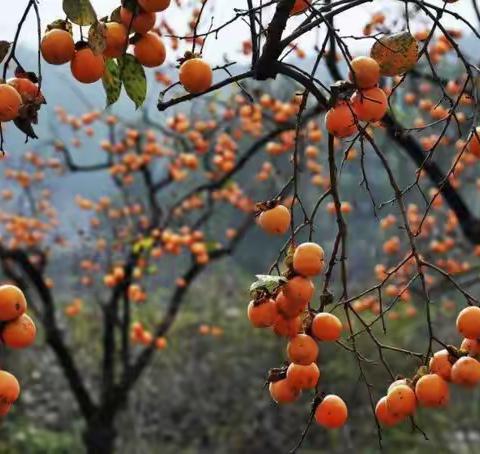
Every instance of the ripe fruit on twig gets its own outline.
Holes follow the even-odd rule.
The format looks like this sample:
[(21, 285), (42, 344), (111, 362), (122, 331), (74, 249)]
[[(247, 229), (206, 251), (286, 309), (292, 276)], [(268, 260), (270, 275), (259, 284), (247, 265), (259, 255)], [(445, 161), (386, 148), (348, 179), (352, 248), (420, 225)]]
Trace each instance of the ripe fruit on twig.
[(390, 413), (399, 415), (406, 416), (412, 415), (415, 411), (417, 405), (417, 401), (415, 393), (413, 389), (409, 386), (405, 384), (399, 384), (388, 391), (387, 395), (386, 404), (387, 408)]
[(319, 424), (330, 429), (335, 429), (344, 425), (348, 417), (348, 410), (346, 404), (341, 398), (335, 395), (327, 395), (315, 410), (315, 421)]
[(444, 349), (435, 353), (430, 360), (429, 364), (429, 368), (430, 372), (440, 375), (444, 379), (448, 381), (451, 379), (452, 365), (449, 359), (449, 354), (448, 350)]
[(283, 205), (277, 205), (277, 206), (268, 210), (261, 212), (258, 219), (259, 224), (264, 231), (270, 234), (283, 234), (287, 232), (290, 226), (291, 218), (290, 210)]
[(213, 73), (209, 64), (200, 58), (191, 58), (184, 61), (180, 66), (179, 75), (180, 82), (189, 93), (196, 94), (203, 93), (211, 87), (213, 78)]
[(269, 385), (269, 389), (272, 399), (276, 402), (280, 404), (293, 402), (298, 399), (301, 393), (299, 389), (292, 386), (286, 378), (278, 381), (272, 382)]
[(18, 349), (26, 348), (34, 343), (36, 335), (36, 328), (34, 322), (26, 313), (14, 320), (7, 322), (1, 333), (1, 339), (8, 347)]
[(93, 83), (101, 79), (105, 71), (105, 61), (103, 55), (95, 55), (91, 49), (86, 47), (77, 51), (71, 63), (71, 70), (74, 77), (80, 82), (88, 84)]
[(308, 1), (304, 0), (295, 0), (295, 2), (290, 12), (290, 15), (295, 15), (300, 14), (308, 9), (309, 4)]
[(322, 312), (315, 315), (312, 322), (311, 329), (312, 333), (315, 338), (321, 341), (336, 341), (340, 338), (342, 330), (342, 324), (340, 320), (334, 315), (330, 313), (326, 312)]
[(156, 67), (161, 65), (164, 63), (166, 56), (166, 50), (163, 42), (157, 34), (153, 32), (148, 32), (135, 43), (134, 50), (134, 55), (141, 64), (146, 67)]
[(292, 338), (291, 338), (287, 346), (287, 354), (290, 361), (296, 364), (304, 365), (308, 365), (312, 363), (317, 360), (318, 354), (318, 345), (312, 337), (305, 334), (299, 334)]
[(351, 99), (353, 111), (359, 120), (373, 122), (381, 120), (387, 111), (388, 105), (387, 97), (384, 91), (380, 88), (376, 87), (355, 92)]
[(0, 321), (8, 321), (13, 320), (19, 317), (26, 312), (27, 305), (26, 299), (23, 293), (18, 287), (11, 285), (2, 285), (0, 288)]
[(7, 84), (0, 84), (0, 122), (5, 122), (13, 120), (18, 116), (22, 101), (20, 94), (11, 86)]
[(447, 382), (443, 378), (436, 374), (426, 374), (419, 378), (415, 386), (415, 392), (419, 405), (426, 407), (438, 407), (445, 406), (449, 400), (449, 390)]
[(259, 328), (268, 327), (273, 325), (278, 315), (275, 302), (272, 298), (268, 298), (257, 302), (251, 301), (248, 306), (247, 315), (248, 313), (248, 318), (252, 325)]
[(297, 273), (307, 277), (318, 275), (323, 271), (324, 265), (324, 250), (318, 244), (311, 242), (307, 242), (299, 245), (295, 250), (293, 257), (293, 268)]
[(353, 59), (350, 63), (352, 73), (350, 73), (350, 80), (355, 83), (358, 88), (362, 89), (373, 88), (378, 84), (380, 76), (380, 69), (379, 65), (375, 59), (365, 56), (361, 56)]
[(110, 58), (118, 58), (122, 56), (126, 49), (128, 38), (127, 34), (127, 30), (124, 25), (116, 22), (107, 22), (106, 25), (106, 48), (103, 53), (105, 57)]
[(387, 396), (383, 396), (378, 402), (375, 409), (375, 414), (379, 423), (386, 427), (392, 427), (402, 421), (405, 417), (404, 415), (392, 413), (387, 407)]
[(72, 35), (67, 31), (59, 29), (52, 29), (43, 36), (40, 48), (43, 58), (49, 63), (55, 65), (61, 65), (70, 62), (73, 58), (75, 54), (75, 44)]
[(18, 398), (20, 393), (20, 386), (15, 376), (8, 372), (2, 370), (0, 373), (0, 404), (12, 405)]
[(291, 385), (295, 388), (300, 389), (310, 389), (315, 387), (318, 381), (320, 376), (320, 372), (318, 366), (314, 362), (308, 365), (301, 365), (293, 363), (290, 364), (287, 370), (287, 379)]
[(480, 338), (480, 308), (475, 306), (469, 306), (461, 311), (458, 316), (456, 321), (456, 325), (457, 329), (465, 338), (470, 339), (476, 339)]
[(325, 126), (329, 133), (339, 138), (345, 138), (354, 134), (357, 130), (357, 126), (356, 126), (352, 107), (342, 100), (334, 107), (329, 109), (325, 117)]
[(475, 359), (471, 357), (463, 357), (458, 359), (452, 367), (451, 372), (451, 379), (453, 383), (463, 386), (468, 387), (473, 387), (480, 382), (480, 362)]
[(138, 0), (139, 5), (144, 11), (149, 12), (160, 12), (166, 10), (169, 6), (171, 2), (171, 0)]
[(311, 280), (307, 278), (300, 276), (296, 276), (286, 282), (282, 290), (286, 298), (293, 302), (301, 304), (307, 304), (311, 299), (313, 295), (314, 291), (314, 286)]
[(122, 7), (120, 11), (120, 16), (122, 23), (126, 28), (127, 30), (134, 31), (140, 34), (144, 34), (151, 30), (154, 26), (156, 21), (156, 17), (155, 13), (151, 12), (140, 12), (133, 17), (133, 13), (126, 8)]

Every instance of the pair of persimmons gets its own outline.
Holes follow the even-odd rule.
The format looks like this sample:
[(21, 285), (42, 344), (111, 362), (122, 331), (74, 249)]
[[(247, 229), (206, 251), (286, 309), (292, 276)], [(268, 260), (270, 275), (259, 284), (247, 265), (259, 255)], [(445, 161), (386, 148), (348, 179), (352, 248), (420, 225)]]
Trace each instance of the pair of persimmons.
[[(8, 347), (15, 349), (20, 349), (28, 347), (33, 344), (36, 336), (36, 328), (32, 319), (26, 314), (27, 304), (24, 294), (18, 287), (11, 285), (4, 285), (0, 287), (0, 341)], [(9, 372), (0, 370), (0, 416), (5, 416), (9, 411), (13, 403), (18, 399), (20, 392), (20, 386), (15, 376)]]

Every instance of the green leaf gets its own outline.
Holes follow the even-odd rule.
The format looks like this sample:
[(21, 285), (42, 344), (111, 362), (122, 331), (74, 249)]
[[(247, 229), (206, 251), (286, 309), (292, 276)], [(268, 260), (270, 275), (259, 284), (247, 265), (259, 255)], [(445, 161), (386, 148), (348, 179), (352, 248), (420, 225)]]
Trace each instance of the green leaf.
[(254, 293), (263, 291), (270, 295), (274, 294), (279, 287), (287, 282), (286, 278), (282, 276), (262, 275), (256, 275), (257, 281), (251, 284), (250, 289), (250, 293)]
[(97, 22), (97, 16), (95, 11), (89, 0), (63, 0), (63, 9), (69, 20), (74, 23), (78, 25), (83, 26), (91, 25)]
[(142, 106), (146, 98), (147, 86), (145, 72), (143, 67), (132, 54), (126, 54), (119, 60), (120, 66), (120, 77), (123, 83), (128, 96), (134, 102), (137, 109)]
[(10, 48), (11, 45), (12, 44), (6, 41), (0, 41), (0, 63), (3, 61), (7, 54)]
[(106, 62), (106, 67), (105, 72), (102, 78), (102, 82), (106, 93), (107, 99), (107, 107), (115, 103), (119, 99), (121, 91), (122, 83), (120, 79), (120, 70), (118, 64), (112, 59), (108, 59)]
[(118, 7), (111, 13), (110, 20), (113, 22), (121, 23), (121, 17), (120, 15), (121, 7)]
[(153, 246), (155, 242), (155, 240), (150, 237), (149, 237), (141, 239), (134, 244), (133, 249), (134, 254), (138, 254), (142, 252), (150, 250)]
[(95, 55), (99, 55), (103, 53), (107, 46), (106, 36), (107, 30), (105, 23), (97, 22), (90, 27), (88, 35), (88, 42), (89, 46), (92, 50)]

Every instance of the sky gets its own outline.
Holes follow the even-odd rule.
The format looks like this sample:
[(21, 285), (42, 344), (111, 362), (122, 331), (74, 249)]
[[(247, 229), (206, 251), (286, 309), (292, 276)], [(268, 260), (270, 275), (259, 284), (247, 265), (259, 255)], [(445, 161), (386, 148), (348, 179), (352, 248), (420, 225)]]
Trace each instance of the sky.
[[(242, 61), (241, 48), (241, 42), (248, 37), (248, 26), (240, 20), (225, 29), (217, 39), (210, 37), (204, 49), (204, 57), (218, 63), (222, 61), (223, 56), (227, 54), (231, 60)], [(402, 2), (389, 0), (376, 0), (371, 3), (355, 8), (354, 12), (343, 13), (335, 24), (343, 35), (360, 35), (363, 27), (372, 12), (381, 10), (387, 12), (387, 20), (394, 15), (394, 8), (402, 8)], [(29, 0), (0, 0), (3, 4), (0, 16), (0, 39), (9, 41), (13, 39), (18, 22)], [(214, 24), (219, 25), (235, 15), (234, 8), (244, 8), (247, 0), (209, 0), (210, 7), (204, 17), (201, 29), (206, 31), (210, 24), (210, 18), (214, 16)], [(62, 17), (62, 0), (40, 0), (40, 9), (42, 20), (42, 28), (54, 20)], [(175, 5), (173, 0), (172, 5), (166, 12), (160, 13), (161, 17), (177, 27), (179, 32), (186, 32), (186, 24), (189, 17)], [(37, 41), (35, 21), (33, 15), (25, 24), (21, 37), (21, 44), (25, 46), (35, 48)], [(119, 0), (90, 0), (100, 17), (106, 16), (120, 4)], [(461, 0), (456, 3), (449, 5), (449, 9), (465, 16), (475, 23), (471, 1)], [(306, 50), (312, 49), (315, 40), (319, 38), (317, 34), (311, 33), (299, 44)], [(445, 18), (445, 25), (460, 27), (458, 22), (450, 18)], [(352, 47), (358, 49), (365, 45), (365, 41), (351, 41)], [(199, 5), (200, 1), (183, 0), (183, 4)], [(302, 18), (294, 18), (290, 21), (293, 28)], [(442, 2), (438, 0), (430, 0), (430, 2), (441, 6)], [(170, 54), (170, 62), (174, 61), (179, 56)], [(258, 0), (254, 0), (254, 4), (259, 4)]]

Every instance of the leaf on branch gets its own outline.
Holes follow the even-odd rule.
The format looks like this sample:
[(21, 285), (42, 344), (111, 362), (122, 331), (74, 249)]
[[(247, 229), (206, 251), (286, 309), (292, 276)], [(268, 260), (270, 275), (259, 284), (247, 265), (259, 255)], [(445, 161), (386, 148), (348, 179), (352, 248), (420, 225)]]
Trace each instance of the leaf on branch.
[(153, 247), (154, 243), (154, 239), (150, 237), (148, 237), (140, 240), (136, 242), (133, 246), (133, 253), (136, 254), (140, 254), (141, 252), (150, 250)]
[(111, 13), (110, 20), (113, 22), (121, 23), (121, 19), (120, 15), (121, 7), (118, 7)]
[(133, 55), (126, 54), (119, 60), (120, 68), (120, 77), (123, 83), (128, 96), (134, 102), (137, 109), (142, 106), (146, 98), (147, 87), (147, 83), (144, 68)]
[(256, 275), (257, 281), (251, 284), (250, 289), (250, 293), (253, 294), (257, 292), (265, 292), (270, 295), (275, 294), (276, 290), (281, 286), (287, 282), (286, 278), (282, 276), (262, 275)]
[(106, 104), (107, 107), (115, 103), (119, 99), (121, 91), (122, 86), (122, 82), (120, 79), (120, 70), (118, 64), (112, 59), (108, 59), (106, 62), (106, 67), (105, 72), (102, 78), (103, 87), (104, 87), (106, 94), (107, 101)]
[(95, 55), (99, 55), (103, 53), (107, 46), (106, 38), (107, 28), (104, 22), (97, 22), (90, 27), (88, 35), (88, 42), (89, 46), (92, 50)]
[(370, 56), (379, 63), (382, 75), (389, 76), (394, 76), (403, 74), (409, 71), (416, 65), (418, 58), (418, 44), (414, 37), (407, 31), (381, 37), (372, 45)]
[(11, 43), (2, 40), (1, 42), (0, 40), (0, 63), (3, 61), (9, 51), (11, 44)]
[(32, 122), (29, 119), (18, 117), (14, 120), (14, 123), (19, 130), (26, 134), (27, 138), (37, 139), (38, 137), (35, 132), (32, 126)]
[(97, 22), (97, 16), (95, 11), (89, 0), (63, 0), (63, 9), (66, 15), (70, 21), (78, 25), (83, 26), (91, 25)]

